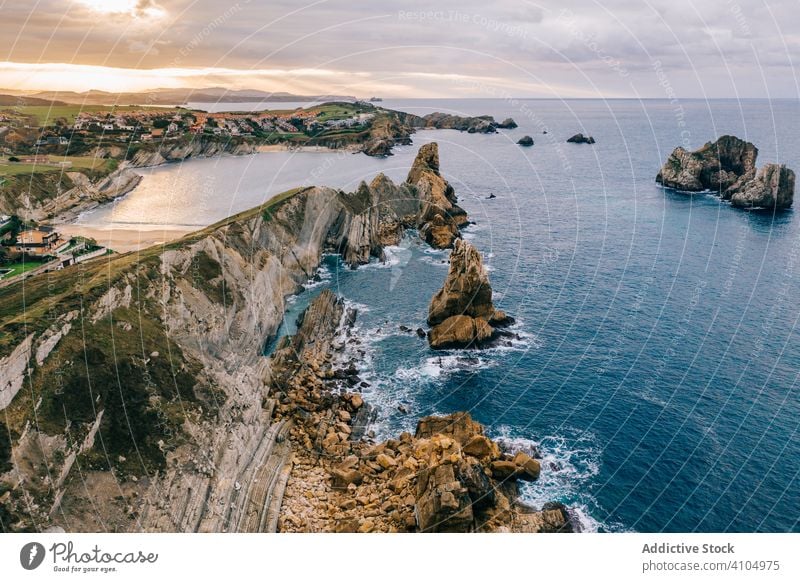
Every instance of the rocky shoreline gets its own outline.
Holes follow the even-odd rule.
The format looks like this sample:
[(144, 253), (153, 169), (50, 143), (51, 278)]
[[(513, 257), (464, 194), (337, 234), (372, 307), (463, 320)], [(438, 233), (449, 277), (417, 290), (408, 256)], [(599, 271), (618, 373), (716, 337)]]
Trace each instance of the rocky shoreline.
[(239, 214), (172, 243), (52, 273), (1, 289), (3, 341), (0, 345), (0, 432), (10, 436), (0, 447), (0, 520), (6, 530), (127, 531), (570, 531), (568, 510), (556, 505), (533, 510), (517, 502), (516, 483), (521, 479), (535, 479), (542, 467), (531, 456), (501, 451), (464, 413), (420, 420), (416, 432), (380, 443), (372, 442), (367, 428), (374, 413), (362, 397), (357, 358), (340, 348), (360, 341), (351, 327), (357, 316), (329, 291), (323, 292), (304, 313), (296, 336), (280, 339), (271, 358), (264, 358), (262, 347), (274, 337), (284, 317), (286, 301), (314, 276), (324, 252), (336, 252), (353, 268), (381, 255), (386, 244), (396, 244), (407, 228), (423, 228), (431, 218), (426, 212), (443, 196), (452, 209), (432, 216), (456, 221), (455, 194), (438, 172), (438, 146), (422, 147), (406, 182), (398, 185), (381, 175), (351, 194), (322, 187), (299, 188), (279, 195), (260, 207)]
[(276, 400), (275, 418), (292, 423), (288, 436), (293, 452), (292, 470), (285, 489), (277, 531), (296, 532), (499, 532), (574, 532), (567, 509), (555, 503), (538, 511), (519, 502), (517, 480), (535, 481), (542, 470), (539, 461), (520, 451), (513, 454), (501, 452), (499, 445), (485, 436), (483, 427), (462, 412), (419, 419), (415, 434), (403, 433), (379, 444), (364, 436), (364, 429), (374, 412), (359, 394), (365, 383), (359, 377), (356, 359), (341, 356), (341, 344), (359, 342), (352, 329), (357, 313), (345, 309), (342, 300), (326, 289), (307, 307), (296, 335), (283, 339), (272, 356), (270, 386)]

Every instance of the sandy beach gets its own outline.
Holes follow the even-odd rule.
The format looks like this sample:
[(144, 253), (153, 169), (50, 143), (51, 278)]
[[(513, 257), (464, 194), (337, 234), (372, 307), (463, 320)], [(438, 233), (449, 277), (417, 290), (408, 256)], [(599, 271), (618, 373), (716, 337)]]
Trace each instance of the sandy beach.
[(334, 153), (342, 151), (356, 153), (360, 151), (360, 147), (356, 144), (347, 145), (337, 149), (331, 148), (324, 146), (319, 146), (279, 144), (265, 144), (257, 146), (257, 153), (280, 152), (290, 151), (297, 153)]
[(192, 227), (178, 228), (170, 226), (162, 228), (140, 228), (98, 227), (74, 224), (64, 224), (58, 226), (58, 230), (66, 237), (73, 236), (81, 236), (95, 239), (100, 244), (118, 252), (124, 252), (140, 250), (154, 245), (163, 244), (179, 238), (189, 233), (200, 229), (203, 227)]

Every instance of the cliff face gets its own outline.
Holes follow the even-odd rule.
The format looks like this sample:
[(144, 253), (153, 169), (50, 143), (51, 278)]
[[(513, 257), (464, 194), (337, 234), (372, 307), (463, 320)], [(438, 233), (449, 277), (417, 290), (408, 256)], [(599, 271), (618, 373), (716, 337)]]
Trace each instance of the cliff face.
[(479, 251), (469, 243), (458, 239), (450, 256), (450, 265), (447, 277), (443, 286), (434, 296), (429, 306), (428, 323), (432, 328), (428, 335), (430, 346), (436, 349), (470, 347), (480, 347), (494, 338), (496, 334), (495, 328), (511, 324), (511, 319), (501, 311), (495, 309), (492, 300), (492, 289)]
[(240, 140), (222, 140), (215, 138), (193, 137), (192, 139), (173, 142), (164, 142), (156, 147), (143, 147), (135, 151), (129, 162), (132, 167), (145, 167), (162, 165), (166, 163), (182, 161), (192, 158), (205, 157), (211, 157), (225, 153), (233, 155), (246, 155), (258, 152), (258, 143)]
[[(358, 362), (344, 350), (357, 315), (330, 291), (323, 291), (304, 313), (296, 336), (278, 341), (272, 358), (264, 358), (262, 348), (273, 338), (283, 318), (286, 299), (312, 277), (324, 251), (336, 251), (354, 265), (377, 254), (419, 219), (418, 189), (379, 177), (350, 194), (316, 186), (287, 192), (260, 206), (170, 244), (46, 274), (0, 290), (0, 409), (2, 413), (0, 452), (0, 504), (3, 530), (40, 530), (55, 524), (69, 531), (498, 531), (564, 531), (572, 527), (564, 510), (534, 511), (516, 504), (516, 479), (537, 479), (540, 468), (530, 457), (504, 453), (483, 435), (482, 428), (463, 415), (422, 420), (416, 434), (377, 444), (362, 438), (374, 412), (359, 394)], [(465, 269), (476, 276), (483, 298), (481, 267)], [(488, 316), (486, 305), (466, 308), (468, 312)], [(463, 300), (442, 300), (448, 306), (462, 307)]]
[[(288, 192), (253, 210), (238, 215), (171, 244), (47, 274), (0, 290), (0, 368), (4, 432), (11, 436), (6, 460), (14, 468), (1, 475), (3, 508), (13, 515), (12, 529), (36, 529), (55, 522), (71, 530), (96, 531), (104, 527), (166, 531), (218, 531), (249, 527), (275, 525), (275, 513), (244, 517), (247, 495), (259, 497), (266, 508), (277, 488), (242, 491), (242, 484), (263, 473), (276, 486), (288, 463), (287, 448), (280, 446), (289, 427), (272, 422), (268, 362), (258, 350), (274, 335), (283, 318), (286, 297), (297, 292), (314, 273), (325, 249), (339, 252), (350, 265), (362, 264), (399, 239), (405, 227), (416, 224), (420, 205), (416, 189), (379, 176), (353, 194), (317, 187)], [(85, 485), (98, 504), (108, 503), (109, 511), (98, 522), (82, 489)], [(101, 451), (93, 446), (95, 434), (105, 443)], [(85, 483), (73, 473), (72, 466), (80, 466)], [(123, 491), (109, 485), (118, 477)]]
[(727, 134), (714, 142), (710, 142), (694, 152), (689, 152), (680, 147), (675, 149), (664, 164), (656, 177), (657, 182), (667, 187), (690, 192), (710, 190), (717, 193), (725, 200), (730, 200), (735, 207), (781, 209), (791, 207), (794, 190), (794, 172), (783, 166), (768, 163), (757, 172), (756, 165), (758, 150), (753, 144)]
[(129, 192), (139, 183), (142, 178), (123, 163), (119, 168), (106, 176), (93, 178), (81, 172), (75, 171), (66, 172), (62, 175), (58, 172), (16, 176), (0, 190), (0, 209), (3, 213), (19, 215), (24, 218), (38, 221), (52, 218), (58, 216), (61, 221), (72, 220), (80, 212), (110, 201)]

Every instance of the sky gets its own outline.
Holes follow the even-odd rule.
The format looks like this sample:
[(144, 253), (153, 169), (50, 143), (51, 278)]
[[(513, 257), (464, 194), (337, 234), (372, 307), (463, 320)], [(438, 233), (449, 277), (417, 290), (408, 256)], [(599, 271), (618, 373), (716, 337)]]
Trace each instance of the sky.
[(298, 93), (394, 97), (539, 97), (728, 98), (800, 96), (800, 80), (794, 58), (800, 61), (800, 5), (797, 0), (547, 0), (532, 2), (521, 0), (401, 1), (275, 0), (0, 0), (0, 88), (20, 90), (136, 91), (162, 87), (222, 87)]

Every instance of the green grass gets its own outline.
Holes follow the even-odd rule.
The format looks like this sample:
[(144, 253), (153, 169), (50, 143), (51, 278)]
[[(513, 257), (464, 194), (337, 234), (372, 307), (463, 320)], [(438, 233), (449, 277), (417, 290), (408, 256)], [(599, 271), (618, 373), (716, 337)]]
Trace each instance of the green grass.
[(44, 173), (79, 170), (88, 170), (106, 173), (113, 171), (118, 166), (118, 161), (110, 159), (102, 159), (89, 156), (58, 156), (54, 155), (50, 157), (50, 162), (55, 163), (66, 161), (71, 162), (71, 167), (65, 167), (15, 162), (9, 162), (7, 158), (0, 157), (0, 176), (30, 175), (34, 173)]
[(0, 280), (6, 280), (12, 278), (41, 266), (44, 263), (27, 261), (29, 262), (8, 264), (0, 266), (0, 269), (9, 269), (12, 270), (8, 273), (0, 276)]
[(360, 112), (364, 111), (363, 107), (354, 104), (344, 103), (337, 103), (333, 104), (324, 104), (311, 109), (319, 114), (317, 120), (322, 123), (332, 120), (344, 119), (352, 117)]
[(57, 106), (38, 105), (17, 107), (13, 108), (12, 112), (21, 116), (32, 117), (40, 128), (54, 124), (57, 119), (65, 119), (69, 125), (74, 123), (76, 117), (82, 112), (90, 113), (119, 112), (126, 112), (148, 110), (154, 110), (163, 111), (165, 115), (177, 111), (168, 108), (125, 105), (115, 106), (69, 104)]

